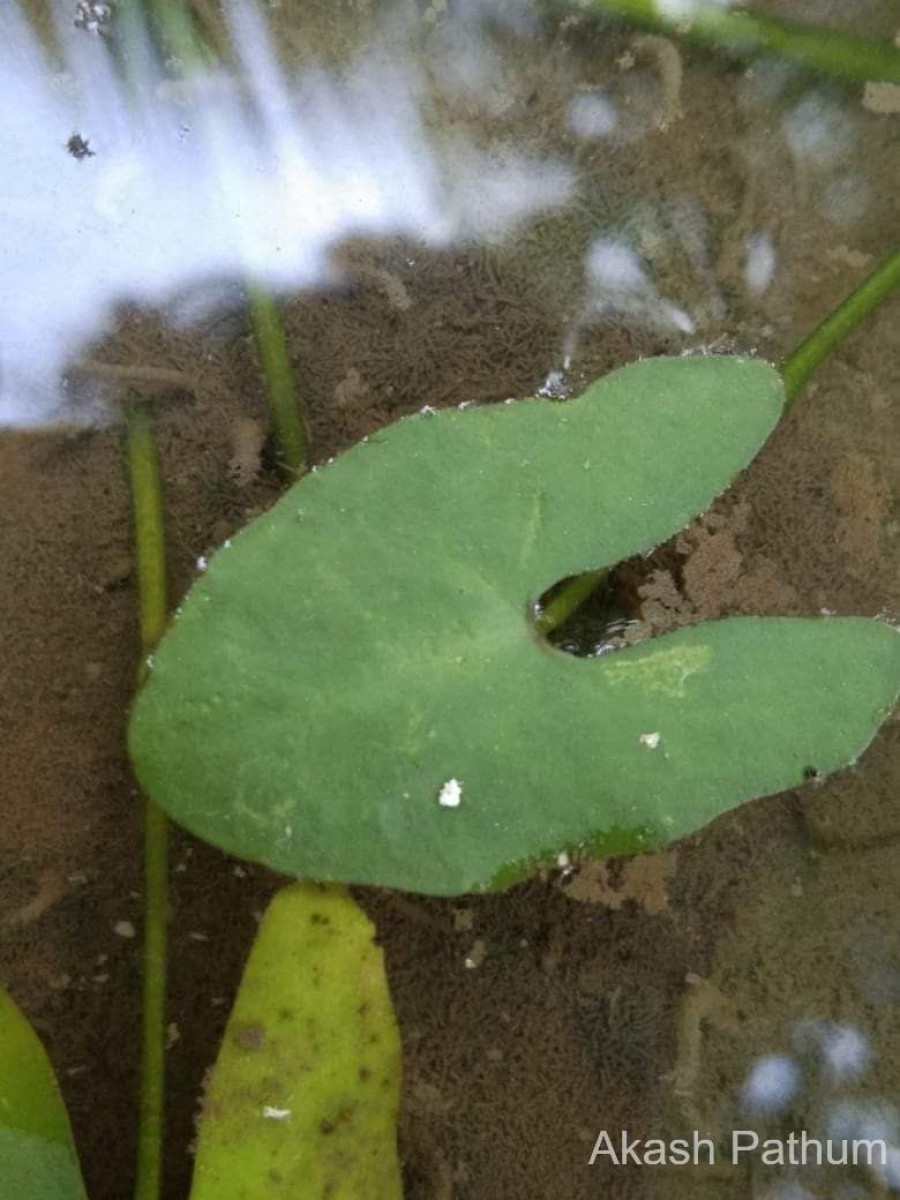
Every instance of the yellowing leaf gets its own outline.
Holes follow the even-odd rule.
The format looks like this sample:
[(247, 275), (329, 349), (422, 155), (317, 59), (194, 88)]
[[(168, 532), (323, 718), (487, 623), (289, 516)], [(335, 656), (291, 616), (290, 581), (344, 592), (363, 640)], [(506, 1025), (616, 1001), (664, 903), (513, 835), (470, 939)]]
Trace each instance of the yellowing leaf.
[(396, 1145), (396, 1123), (400, 1083), (400, 1043), (381, 960), (370, 922), (343, 889), (297, 884), (282, 890), (271, 903), (255, 940), (220, 1052), (206, 1090), (191, 1200), (401, 1200), (402, 1192)]

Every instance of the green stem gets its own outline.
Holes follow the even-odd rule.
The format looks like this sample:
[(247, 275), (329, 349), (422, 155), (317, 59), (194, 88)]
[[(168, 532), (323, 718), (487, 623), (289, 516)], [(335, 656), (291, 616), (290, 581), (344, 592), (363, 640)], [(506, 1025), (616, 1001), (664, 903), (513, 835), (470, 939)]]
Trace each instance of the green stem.
[(179, 0), (144, 0), (145, 7), (149, 10), (151, 23), (155, 25), (161, 40), (170, 53), (176, 54), (195, 70), (214, 63), (214, 57), (208, 49), (195, 24), (190, 6)]
[(573, 577), (561, 588), (547, 605), (541, 608), (534, 622), (536, 630), (545, 636), (564, 623), (594, 592), (608, 574), (608, 569), (603, 569), (584, 573)]
[[(144, 822), (144, 897), (143, 988), (140, 1100), (135, 1200), (159, 1200), (161, 1190), (164, 1113), (168, 823), (159, 807), (145, 799)], [(131, 403), (126, 410), (127, 456), (132, 500), (139, 597), (141, 656), (139, 680), (147, 673), (149, 657), (165, 628), (167, 608), (167, 589), (160, 474), (151, 412), (146, 403)]]
[(876, 268), (792, 353), (782, 364), (781, 373), (787, 397), (787, 409), (791, 406), (812, 373), (830, 353), (836, 349), (869, 312), (881, 302), (895, 287), (900, 286), (900, 250), (896, 250), (885, 258)]
[(581, 0), (582, 6), (688, 41), (744, 55), (762, 52), (777, 54), (793, 60), (809, 70), (849, 81), (885, 81), (900, 83), (900, 49), (886, 43), (866, 40), (833, 30), (811, 27), (760, 13), (751, 13), (710, 6), (699, 0), (696, 11), (685, 17), (666, 15), (657, 0)]
[[(307, 467), (309, 439), (306, 418), (296, 389), (283, 323), (273, 295), (262, 285), (257, 283), (248, 286), (250, 314), (256, 347), (265, 377), (268, 403), (283, 464), (292, 475), (300, 475)], [(212, 20), (205, 21), (205, 38), (184, 5), (171, 0), (152, 0), (152, 6), (161, 31), (171, 47), (195, 68), (202, 70), (216, 61), (216, 53), (207, 42), (213, 28)], [(200, 7), (200, 14), (206, 13), (206, 5)]]
[(269, 404), (276, 433), (285, 465), (294, 473), (301, 473), (306, 467), (308, 451), (308, 437), (305, 419), (298, 398), (283, 325), (274, 299), (268, 291), (258, 286), (251, 286), (249, 290), (250, 314), (257, 349), (267, 384)]
[[(296, 389), (284, 328), (275, 300), (263, 285), (256, 283), (248, 286), (250, 312), (255, 342), (265, 378), (268, 403), (283, 463), (292, 475), (300, 475), (307, 467), (309, 440), (306, 416)], [(202, 72), (217, 62), (216, 48), (210, 44), (218, 35), (214, 19), (214, 7), (205, 3), (189, 6), (178, 0), (132, 0), (121, 10), (129, 23), (125, 28), (126, 46), (137, 44), (137, 23), (148, 17), (160, 40), (172, 52), (180, 56), (190, 71)], [(228, 60), (230, 47), (220, 38), (218, 46), (219, 57)], [(201, 28), (194, 19), (195, 15), (200, 17)]]
[[(781, 371), (786, 397), (785, 413), (787, 412), (815, 369), (834, 351), (871, 310), (875, 308), (894, 288), (900, 286), (900, 249), (886, 257), (857, 289), (852, 292), (783, 362)], [(607, 573), (604, 569), (573, 577), (540, 613), (535, 622), (538, 631), (546, 636), (568, 619), (591, 595)]]

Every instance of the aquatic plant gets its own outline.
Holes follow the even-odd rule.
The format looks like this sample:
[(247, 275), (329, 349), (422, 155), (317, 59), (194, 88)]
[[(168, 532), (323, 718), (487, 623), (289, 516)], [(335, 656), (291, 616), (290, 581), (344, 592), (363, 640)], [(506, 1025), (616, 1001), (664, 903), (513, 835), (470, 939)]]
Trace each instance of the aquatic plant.
[[(658, 358), (622, 368), (565, 404), (542, 398), (409, 417), (296, 483), (277, 506), (217, 554), (166, 632), (165, 564), (159, 482), (149, 407), (131, 406), (127, 418), (144, 655), (130, 741), (137, 775), (148, 791), (145, 980), (139, 1200), (153, 1200), (160, 1188), (166, 893), (165, 812), (212, 843), (310, 881), (280, 892), (260, 928), (208, 1090), (192, 1196), (329, 1194), (390, 1199), (401, 1194), (394, 1133), (399, 1086), (399, 1041), (373, 930), (346, 892), (321, 881), (364, 882), (445, 895), (504, 886), (549, 862), (664, 845), (745, 799), (787, 788), (857, 760), (893, 704), (900, 686), (900, 641), (889, 625), (865, 619), (731, 619), (697, 626), (583, 661), (550, 646), (546, 631), (590, 594), (599, 572), (659, 544), (712, 502), (754, 456), (817, 364), (898, 280), (900, 256), (894, 254), (779, 370), (743, 357)], [(11, 1193), (72, 1200), (84, 1195), (67, 1121), (43, 1049), (13, 1003), (0, 991), (0, 1052), (7, 1070), (0, 1099), (0, 1183)], [(258, 290), (254, 315), (264, 360), (280, 395), (294, 398), (270, 298)], [(295, 422), (275, 418), (285, 461), (297, 467), (305, 454)], [(556, 580), (576, 576), (542, 612), (538, 600)]]
[(762, 53), (776, 54), (811, 71), (846, 81), (881, 80), (900, 84), (900, 50), (889, 45), (855, 37), (844, 32), (812, 27), (757, 10), (732, 9), (728, 0), (583, 0), (584, 6), (609, 16), (614, 17), (704, 46), (710, 46), (738, 57)]
[[(395, 1130), (400, 1088), (400, 1044), (379, 948), (370, 922), (343, 889), (296, 883), (275, 895), (260, 926), (227, 1027), (217, 1063), (207, 1079), (191, 1200), (218, 1200), (230, 1196), (298, 1197), (304, 1195), (401, 1200), (400, 1173)], [(0, 986), (0, 1195), (11, 1200), (87, 1200), (68, 1119), (47, 1055), (32, 1027)], [(137, 1182), (137, 1195), (161, 1194), (157, 1145), (154, 1160), (145, 1158)], [(151, 1110), (149, 1133), (156, 1135), (155, 1115)]]
[(900, 682), (900, 641), (889, 627), (867, 620), (734, 619), (705, 623), (586, 661), (552, 648), (534, 628), (535, 602), (557, 580), (649, 551), (703, 511), (750, 460), (780, 417), (784, 394), (778, 372), (761, 362), (733, 356), (648, 359), (607, 376), (577, 399), (561, 403), (545, 399), (419, 414), (382, 431), (298, 483), (273, 508), (213, 556), (157, 650), (131, 719), (130, 748), (139, 781), (170, 816), (209, 842), (299, 877), (453, 894), (497, 886), (566, 851), (627, 852), (665, 845), (743, 799), (800, 785), (811, 769), (826, 774), (858, 756), (891, 706)]
[[(247, 297), (274, 395), (292, 392), (279, 361), (270, 294), (326, 284), (336, 277), (331, 251), (348, 237), (410, 237), (433, 247), (511, 230), (523, 219), (566, 202), (574, 174), (566, 164), (511, 155), (502, 163), (474, 150), (463, 158), (454, 142), (428, 128), (418, 99), (424, 84), (401, 39), (362, 51), (343, 80), (319, 70), (305, 74), (302, 90), (286, 78), (260, 15), (250, 1), (225, 6), (240, 77), (204, 53), (184, 5), (163, 0), (117, 0), (95, 37), (64, 25), (65, 6), (57, 6), (59, 53), (54, 56), (40, 43), (15, 3), (3, 5), (0, 53), (0, 100), (6, 113), (0, 140), (5, 165), (0, 206), (0, 278), (5, 298), (0, 320), (4, 357), (0, 385), (0, 427), (91, 419), (59, 384), (62, 376), (96, 377), (96, 362), (83, 359), (87, 347), (107, 330), (122, 302), (164, 306), (183, 323)], [(295, 464), (304, 447), (287, 405), (277, 403), (276, 424), (288, 434), (281, 455)], [(175, 77), (165, 63), (175, 54), (183, 66)], [(148, 27), (141, 8), (149, 7), (155, 21)], [(180, 378), (175, 385), (191, 389), (192, 379)]]
[[(301, 877), (361, 882), (448, 894), (505, 885), (559, 854), (629, 851), (667, 843), (743, 799), (803, 783), (858, 758), (900, 691), (900, 640), (890, 626), (866, 619), (733, 619), (707, 623), (583, 661), (551, 648), (536, 627), (535, 600), (553, 580), (651, 548), (707, 505), (750, 460), (782, 414), (786, 382), (793, 396), (835, 340), (896, 279), (896, 255), (778, 371), (754, 359), (709, 356), (646, 360), (611, 374), (575, 401), (533, 400), (420, 414), (402, 421), (295, 484), (275, 508), (218, 552), (149, 661), (130, 730), (136, 772), (149, 792), (148, 846), (163, 809), (209, 841)], [(258, 936), (207, 1093), (193, 1196), (248, 1195), (263, 1178), (269, 1194), (297, 1195), (298, 1180), (334, 1183), (336, 1195), (390, 1197), (401, 1194), (393, 1133), (399, 1076), (396, 1030), (370, 925), (344, 891), (306, 883), (278, 895)], [(162, 625), (161, 523), (146, 409), (132, 409), (130, 434), (145, 645), (153, 645)], [(53, 1088), (45, 1084), (46, 1132), (39, 1141), (21, 1117), (3, 1130), (13, 1171), (60, 1160), (60, 1182), (46, 1185), (48, 1200), (81, 1196), (74, 1154)], [(6, 1030), (20, 1043), (18, 1081), (47, 1076), (46, 1059), (19, 1017)], [(164, 956), (164, 913), (148, 913), (148, 965)], [(149, 970), (146, 1021), (161, 1020), (161, 970)], [(150, 863), (150, 904), (164, 908), (164, 863)], [(147, 1038), (144, 1071), (161, 1085), (155, 1038)], [(145, 1093), (148, 1136), (156, 1137), (158, 1096)], [(153, 1169), (142, 1174), (144, 1196), (159, 1184)], [(158, 1173), (158, 1146), (148, 1141), (145, 1152)]]
[(402, 1192), (395, 1128), (400, 1096), (400, 1040), (373, 925), (343, 889), (299, 882), (280, 891), (268, 907), (249, 958), (216, 1064), (206, 1085), (191, 1198), (195, 1200), (217, 1200), (230, 1195), (285, 1197), (322, 1196), (400, 1200)]
[(48, 1200), (84, 1200), (84, 1191), (67, 1115), (49, 1060), (37, 1036), (22, 1013), (0, 986), (0, 1060), (3, 1070), (0, 1086), (0, 1194), (9, 1197), (39, 1196)]

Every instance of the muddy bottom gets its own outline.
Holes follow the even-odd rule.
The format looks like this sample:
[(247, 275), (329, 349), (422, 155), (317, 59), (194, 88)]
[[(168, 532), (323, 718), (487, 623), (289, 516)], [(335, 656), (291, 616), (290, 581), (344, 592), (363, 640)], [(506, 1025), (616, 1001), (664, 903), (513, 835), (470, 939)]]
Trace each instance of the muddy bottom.
[[(378, 924), (403, 1037), (405, 1078), (400, 1136), (408, 1200), (546, 1200), (557, 1197), (767, 1196), (793, 1180), (819, 1196), (882, 1195), (866, 1172), (732, 1166), (647, 1170), (588, 1159), (601, 1129), (655, 1138), (698, 1129), (720, 1141), (748, 1123), (737, 1101), (758, 1056), (796, 1052), (797, 1027), (812, 1020), (853, 1027), (870, 1050), (866, 1072), (837, 1078), (808, 1061), (787, 1120), (793, 1128), (824, 1128), (840, 1104), (873, 1105), (900, 1122), (900, 897), (896, 869), (900, 724), (894, 718), (859, 762), (835, 779), (747, 805), (664, 854), (588, 865), (493, 896), (443, 901), (366, 890), (358, 896)], [(600, 229), (637, 229), (662, 294), (704, 316), (690, 337), (611, 313), (583, 325), (567, 379), (572, 389), (639, 356), (707, 346), (782, 357), (864, 276), (896, 235), (897, 116), (865, 110), (859, 89), (824, 91), (852, 121), (853, 145), (842, 163), (813, 168), (792, 156), (780, 124), (786, 106), (819, 87), (801, 78), (775, 100), (752, 89), (742, 68), (687, 52), (674, 108), (663, 121), (668, 57), (626, 32), (574, 23), (509, 49), (496, 85), (511, 96), (501, 136), (575, 158), (582, 176), (577, 205), (498, 245), (438, 253), (403, 242), (342, 248), (343, 282), (330, 291), (284, 298), (291, 357), (309, 415), (314, 460), (323, 461), (399, 416), (421, 408), (534, 394), (561, 361), (564, 336), (582, 307), (584, 250)], [(123, 747), (138, 654), (136, 586), (118, 408), (128, 400), (116, 383), (97, 384), (110, 416), (100, 429), (0, 433), (0, 709), (2, 713), (0, 860), (0, 972), (44, 1039), (61, 1079), (92, 1200), (121, 1200), (132, 1189), (138, 1078), (141, 807)], [(724, 614), (900, 614), (899, 365), (896, 299), (883, 305), (825, 366), (758, 458), (723, 500), (674, 541), (641, 587), (639, 616), (657, 629)], [(283, 487), (239, 284), (221, 312), (198, 328), (175, 330), (162, 315), (124, 310), (116, 332), (90, 355), (109, 363), (186, 370), (197, 385), (159, 397), (156, 409), (164, 476), (172, 603), (190, 586), (200, 557), (270, 505)], [(257, 922), (279, 878), (176, 833), (172, 835), (166, 1200), (187, 1197), (198, 1102)], [(636, 71), (650, 77), (657, 107), (634, 109), (635, 137), (613, 144), (575, 146), (562, 115), (573, 92), (602, 84), (627, 95)], [(779, 249), (774, 281), (756, 297), (743, 286), (740, 249), (754, 230), (768, 231)], [(867, 203), (855, 217), (828, 206), (836, 179), (864, 179)], [(886, 6), (861, 6), (859, 32), (893, 35)], [(790, 16), (820, 18), (822, 5), (783, 4)], [(289, 4), (274, 19), (300, 22)], [(755, 1123), (769, 1137), (784, 1125)]]

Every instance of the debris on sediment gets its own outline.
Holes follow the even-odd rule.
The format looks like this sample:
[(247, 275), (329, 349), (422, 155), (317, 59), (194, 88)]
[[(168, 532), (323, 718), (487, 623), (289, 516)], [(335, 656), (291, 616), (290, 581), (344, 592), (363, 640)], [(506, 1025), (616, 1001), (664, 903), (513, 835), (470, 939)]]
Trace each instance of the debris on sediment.
[(708, 980), (690, 972), (685, 979), (686, 988), (679, 1003), (675, 1029), (676, 1053), (674, 1067), (667, 1077), (676, 1096), (690, 1108), (701, 1066), (704, 1026), (731, 1033), (737, 1031), (739, 1016), (736, 1004)]
[(263, 449), (266, 438), (266, 430), (263, 422), (253, 417), (241, 416), (234, 421), (230, 433), (230, 444), (231, 454), (228, 464), (228, 475), (241, 488), (247, 487), (257, 479), (261, 470)]
[(48, 870), (40, 873), (37, 883), (37, 891), (33, 898), (18, 909), (10, 914), (2, 921), (3, 925), (9, 927), (31, 925), (37, 921), (67, 894), (69, 889), (65, 881), (56, 871)]
[(680, 51), (675, 43), (667, 38), (653, 34), (638, 36), (632, 40), (632, 47), (639, 52), (645, 51), (655, 60), (662, 96), (662, 101), (654, 122), (657, 130), (664, 132), (684, 116), (681, 102), (683, 79), (683, 65)]
[[(882, 81), (870, 81), (865, 83), (862, 101), (863, 107), (869, 111), (881, 115), (887, 115), (900, 113), (900, 84)], [(894, 37), (894, 44), (900, 48), (900, 32)]]

